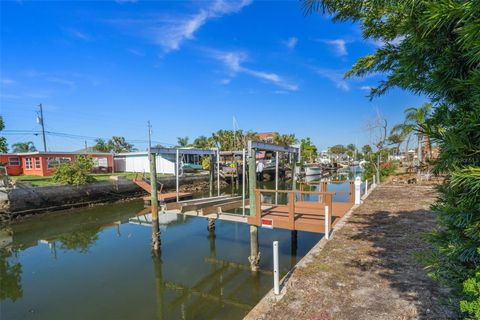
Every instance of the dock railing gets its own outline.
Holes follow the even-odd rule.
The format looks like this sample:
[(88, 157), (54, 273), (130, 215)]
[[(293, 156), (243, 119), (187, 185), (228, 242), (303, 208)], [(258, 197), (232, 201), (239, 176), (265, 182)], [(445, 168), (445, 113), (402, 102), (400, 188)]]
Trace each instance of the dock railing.
[[(355, 199), (355, 193), (354, 195), (355, 189), (354, 180), (335, 180), (333, 181), (308, 182), (300, 182), (299, 185), (301, 193), (305, 190), (305, 186), (318, 186), (319, 188), (319, 192), (329, 193), (328, 192), (328, 184), (330, 183), (334, 184), (345, 183), (349, 182), (349, 191), (336, 191), (335, 194), (347, 194), (348, 196), (348, 202), (350, 203), (354, 203)], [(318, 201), (320, 202), (325, 203), (323, 196), (319, 195), (319, 197)], [(300, 195), (302, 202), (304, 199), (304, 194)]]
[[(333, 208), (333, 196), (337, 192), (315, 191), (293, 190), (279, 190), (259, 189), (255, 189), (256, 199), (256, 208), (255, 223), (258, 227), (262, 225), (262, 215), (263, 211), (262, 207), (261, 194), (264, 193), (283, 193), (288, 195), (288, 200), (287, 204), (288, 212), (288, 225), (290, 230), (295, 230), (295, 223), (296, 196), (298, 194), (300, 194), (300, 201), (304, 202), (302, 196), (306, 194), (317, 195), (323, 199), (322, 204), (325, 206), (321, 207), (319, 205), (319, 216), (323, 215), (326, 221), (328, 221), (328, 228), (330, 231), (332, 226)], [(272, 204), (272, 206), (277, 206), (279, 205)], [(325, 210), (325, 207), (328, 207), (328, 210)]]

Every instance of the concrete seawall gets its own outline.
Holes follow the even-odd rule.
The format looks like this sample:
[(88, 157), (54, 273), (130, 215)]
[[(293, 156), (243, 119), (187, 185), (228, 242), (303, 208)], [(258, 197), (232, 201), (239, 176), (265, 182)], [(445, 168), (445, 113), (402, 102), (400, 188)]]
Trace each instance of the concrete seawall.
[[(120, 179), (119, 180), (105, 181), (76, 186), (72, 185), (51, 186), (43, 187), (21, 187), (13, 189), (0, 190), (0, 223), (4, 223), (20, 219), (29, 216), (45, 212), (84, 206), (101, 203), (105, 203), (134, 198), (146, 194), (144, 190), (140, 188), (130, 180)], [(208, 186), (208, 175), (199, 175), (195, 176), (187, 176), (180, 179), (181, 189), (194, 191), (202, 189)], [(172, 191), (175, 189), (175, 176), (160, 177), (158, 181), (164, 185), (164, 189), (168, 189)]]

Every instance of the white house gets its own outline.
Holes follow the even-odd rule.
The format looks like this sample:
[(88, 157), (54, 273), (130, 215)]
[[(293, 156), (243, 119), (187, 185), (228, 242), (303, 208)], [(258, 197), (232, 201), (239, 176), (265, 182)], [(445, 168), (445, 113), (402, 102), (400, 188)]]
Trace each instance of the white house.
[[(148, 156), (148, 152), (131, 152), (129, 153), (121, 153), (115, 154), (114, 159), (114, 167), (116, 172), (143, 172), (150, 173), (150, 168)], [(175, 154), (156, 154), (156, 167), (157, 173), (166, 174), (175, 174)]]
[[(114, 164), (115, 172), (137, 172), (141, 173), (145, 172), (150, 173), (150, 166), (148, 156), (148, 152), (139, 152), (119, 153), (114, 155)], [(175, 174), (175, 161), (176, 155), (173, 153), (161, 153), (156, 155), (156, 172), (162, 174)], [(196, 154), (181, 154), (180, 162), (185, 163), (200, 164), (200, 156)]]

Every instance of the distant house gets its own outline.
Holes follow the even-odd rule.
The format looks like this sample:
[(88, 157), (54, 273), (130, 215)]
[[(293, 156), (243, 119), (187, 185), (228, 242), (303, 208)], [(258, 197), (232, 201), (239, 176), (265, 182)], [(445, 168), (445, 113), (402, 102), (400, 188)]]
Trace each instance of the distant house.
[(66, 152), (28, 152), (26, 153), (6, 153), (0, 154), (0, 162), (6, 167), (8, 175), (18, 175), (22, 174), (40, 176), (51, 176), (54, 172), (56, 166), (62, 163), (74, 161), (78, 155), (87, 155), (91, 157), (95, 164), (93, 172), (99, 173), (104, 172), (113, 172), (113, 153), (88, 153)]
[(256, 134), (259, 139), (264, 142), (269, 143), (273, 143), (274, 137), (279, 133), (275, 132), (264, 132), (262, 133), (258, 133)]
[[(148, 155), (148, 152), (132, 152), (115, 154), (114, 160), (115, 170), (117, 172), (141, 172), (150, 173), (150, 167)], [(169, 153), (167, 154), (156, 154), (156, 172), (162, 174), (175, 174), (175, 161), (176, 155)], [(180, 162), (186, 164), (186, 163), (193, 164), (200, 164), (201, 159), (199, 155), (181, 155)]]
[[(150, 173), (150, 167), (148, 155), (148, 152), (130, 152), (128, 153), (121, 153), (115, 154), (114, 160), (115, 168), (116, 172), (141, 172)], [(175, 174), (175, 155), (169, 155), (156, 155), (156, 169), (157, 173), (164, 174)]]

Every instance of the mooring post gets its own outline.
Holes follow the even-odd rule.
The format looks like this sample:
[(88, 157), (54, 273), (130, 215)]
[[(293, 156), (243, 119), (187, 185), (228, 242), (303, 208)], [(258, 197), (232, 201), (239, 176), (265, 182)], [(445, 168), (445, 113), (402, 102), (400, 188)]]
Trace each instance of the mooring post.
[(151, 204), (152, 226), (152, 249), (155, 255), (160, 249), (160, 232), (158, 220), (158, 195), (157, 186), (156, 163), (156, 154), (149, 153), (150, 163), (150, 174), (151, 196)]
[[(275, 156), (276, 161), (275, 168), (275, 190), (278, 191), (278, 187), (279, 173), (279, 153), (280, 152), (276, 151)], [(278, 204), (278, 192), (275, 192), (275, 204)]]
[(368, 179), (366, 179), (365, 182), (365, 194), (364, 192), (365, 195), (368, 194)]
[(248, 259), (250, 263), (251, 269), (251, 271), (258, 271), (259, 267), (260, 256), (258, 240), (258, 227), (255, 225), (250, 225), (250, 255)]
[(218, 148), (217, 149), (216, 157), (217, 159), (216, 163), (217, 167), (217, 195), (220, 196), (220, 152)]
[(329, 206), (326, 205), (325, 208), (325, 237), (328, 241), (330, 238), (330, 219), (329, 210)]
[(175, 161), (176, 168), (175, 173), (176, 171), (176, 200), (178, 203), (179, 199), (179, 151), (180, 150), (176, 149), (176, 163)]
[(274, 286), (274, 294), (277, 295), (280, 293), (279, 278), (279, 250), (278, 241), (273, 241), (273, 266)]
[(209, 196), (212, 197), (213, 197), (214, 187), (214, 174), (213, 155), (209, 155)]
[(359, 205), (361, 202), (361, 197), (360, 193), (361, 185), (361, 179), (360, 177), (356, 177), (355, 180), (354, 185), (355, 183), (355, 202), (353, 202), (357, 205)]
[(246, 174), (246, 151), (244, 148), (242, 151), (242, 215), (245, 216), (246, 195), (246, 181), (247, 183)]
[(297, 230), (291, 230), (291, 268), (292, 268), (296, 265), (298, 242), (298, 235)]
[(376, 178), (374, 174), (373, 178), (372, 187), (375, 187), (376, 185)]
[[(256, 191), (255, 193), (256, 186), (256, 148), (249, 148), (249, 160), (248, 158), (249, 166), (248, 170), (249, 172), (248, 176), (249, 178), (249, 216), (256, 216)], [(250, 253), (249, 260), (252, 271), (258, 271), (260, 256), (258, 240), (258, 227), (255, 225), (250, 225)]]
[(212, 231), (215, 230), (215, 220), (217, 219), (213, 218), (208, 218), (208, 224), (207, 229), (208, 231)]

